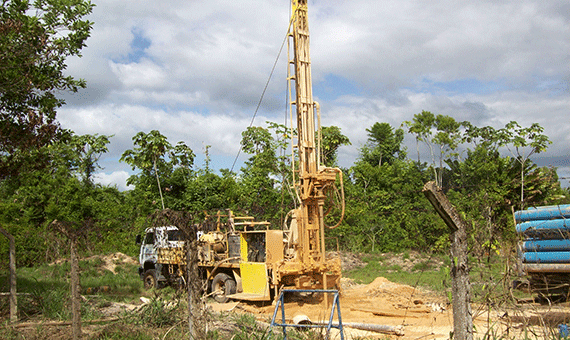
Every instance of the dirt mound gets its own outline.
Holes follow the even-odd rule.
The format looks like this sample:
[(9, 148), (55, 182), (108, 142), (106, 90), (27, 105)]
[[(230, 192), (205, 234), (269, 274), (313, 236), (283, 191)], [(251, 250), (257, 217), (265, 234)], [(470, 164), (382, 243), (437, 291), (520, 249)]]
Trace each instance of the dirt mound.
[(335, 258), (341, 258), (341, 267), (342, 271), (349, 271), (358, 268), (363, 267), (367, 264), (361, 260), (359, 255), (353, 253), (345, 252), (329, 252), (326, 257)]
[[(373, 325), (384, 325), (392, 327), (404, 327), (405, 336), (397, 336), (393, 334), (370, 333), (365, 335), (361, 334), (355, 337), (390, 339), (415, 339), (419, 338), (432, 339), (449, 339), (449, 333), (452, 329), (452, 318), (448, 308), (432, 308), (441, 305), (441, 301), (445, 301), (443, 297), (413, 287), (392, 282), (383, 277), (379, 277), (369, 284), (359, 284), (348, 278), (341, 278), (341, 284), (342, 290), (339, 301), (343, 323), (361, 323)], [(331, 311), (331, 305), (325, 306), (323, 299), (289, 299), (285, 304), (285, 318), (291, 322), (295, 316), (302, 315), (306, 316), (313, 321), (328, 321)], [(244, 302), (240, 302), (238, 308), (263, 318), (271, 317), (275, 310), (275, 305), (258, 306)], [(330, 304), (333, 299), (329, 299)]]
[(120, 265), (128, 264), (135, 265), (139, 262), (134, 258), (120, 252), (110, 254), (106, 255), (95, 255), (87, 258), (84, 260), (93, 260), (98, 259), (102, 261), (102, 267), (107, 270), (111, 271), (114, 274), (116, 274), (116, 267)]
[(373, 282), (366, 286), (365, 290), (367, 296), (371, 296), (373, 297), (385, 295), (395, 295), (400, 298), (410, 297), (417, 293), (416, 289), (410, 286), (398, 284), (392, 282), (382, 277), (377, 277)]
[[(108, 270), (115, 274), (116, 274), (116, 267), (118, 266), (127, 264), (132, 265), (137, 265), (138, 261), (134, 258), (120, 252), (104, 255), (95, 255), (85, 258), (80, 258), (80, 261), (100, 261), (101, 269)], [(67, 262), (70, 260), (68, 259), (59, 259), (49, 264), (51, 265), (55, 265)]]
[[(139, 263), (135, 258), (124, 254), (120, 252), (110, 254), (104, 255), (95, 255), (83, 258), (78, 259), (81, 261), (88, 261), (99, 262), (101, 263), (96, 265), (99, 266), (103, 269), (107, 270), (114, 274), (117, 274), (116, 270), (117, 266), (126, 265), (124, 264), (136, 265)], [(50, 263), (50, 267), (51, 266), (64, 263), (69, 261), (69, 259), (60, 259)]]

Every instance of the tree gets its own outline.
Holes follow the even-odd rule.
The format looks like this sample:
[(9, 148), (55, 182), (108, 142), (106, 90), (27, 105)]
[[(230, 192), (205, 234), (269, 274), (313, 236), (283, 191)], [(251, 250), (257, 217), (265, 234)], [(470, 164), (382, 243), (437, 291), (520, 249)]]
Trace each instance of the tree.
[(97, 134), (93, 135), (85, 134), (87, 135), (73, 136), (71, 140), (71, 145), (75, 150), (77, 155), (79, 156), (77, 160), (77, 169), (81, 176), (84, 183), (92, 185), (92, 177), (95, 171), (100, 168), (97, 163), (102, 154), (108, 152), (107, 144), (110, 144), (109, 136)]
[[(248, 127), (242, 134), (241, 146), (244, 152), (251, 155), (241, 170), (243, 176), (241, 182), (243, 192), (242, 195), (244, 204), (251, 213), (267, 219), (275, 217), (278, 212), (274, 209), (278, 207), (279, 197), (276, 187), (276, 183), (285, 167), (280, 165), (279, 159), (277, 156), (277, 149), (280, 145), (280, 140), (275, 140), (268, 128), (259, 127)], [(276, 123), (273, 128), (280, 127)]]
[(368, 133), (368, 141), (361, 151), (362, 159), (374, 166), (380, 166), (384, 163), (392, 164), (397, 159), (403, 160), (407, 154), (402, 147), (402, 143), (404, 138), (404, 131), (401, 129), (394, 130), (388, 123), (382, 123), (376, 122), (372, 127), (365, 129)]
[(83, 19), (86, 15), (90, 14), (94, 6), (89, 0), (35, 0), (32, 5), (27, 0), (3, 0), (3, 5), (0, 9), (0, 178), (18, 173), (25, 165), (37, 168), (47, 159), (37, 149), (48, 144), (56, 138), (60, 129), (56, 119), (56, 110), (66, 102), (55, 95), (62, 91), (75, 92), (86, 85), (85, 80), (77, 80), (65, 73), (67, 58), (71, 56), (81, 56), (80, 52), (90, 34), (92, 22)]
[(465, 132), (464, 141), (475, 146), (466, 150), (466, 158), (460, 162), (458, 159), (446, 161), (450, 169), (453, 190), (449, 193), (459, 207), (473, 223), (471, 234), (474, 252), (479, 256), (492, 253), (491, 248), (496, 246), (500, 241), (512, 241), (514, 236), (511, 207), (520, 199), (521, 193), (520, 177), (525, 179), (525, 204), (536, 205), (555, 204), (562, 193), (555, 173), (552, 169), (544, 168), (538, 168), (532, 161), (520, 162), (518, 157), (506, 157), (501, 155), (500, 148), (511, 139), (504, 129), (497, 130), (488, 126), (480, 128), (464, 122)]
[[(12, 176), (0, 181), (0, 224), (12, 233), (16, 239), (19, 256), (18, 260), (20, 264), (25, 266), (63, 256), (65, 251), (64, 240), (51, 231), (47, 226), (54, 219), (80, 224), (89, 219), (95, 222), (93, 232), (97, 235), (88, 239), (92, 246), (105, 251), (113, 250), (126, 252), (127, 248), (132, 249), (133, 245), (120, 241), (129, 231), (122, 227), (129, 223), (132, 215), (124, 212), (133, 210), (126, 206), (125, 196), (115, 188), (104, 187), (89, 180), (83, 180), (84, 173), (80, 166), (87, 158), (93, 169), (98, 168), (97, 157), (85, 157), (84, 149), (75, 147), (73, 140), (84, 140), (86, 136), (75, 136), (70, 133), (65, 139), (40, 149), (42, 153), (49, 154), (50, 163), (44, 168), (22, 173), (18, 176)], [(0, 240), (0, 253), (4, 254), (5, 248)]]
[(437, 179), (437, 183), (441, 186), (443, 185), (443, 170), (444, 172), (443, 163), (445, 158), (448, 157), (458, 156), (458, 154), (454, 153), (462, 139), (460, 130), (461, 124), (451, 117), (442, 115), (437, 115), (435, 121), (436, 132), (432, 140), (434, 144), (439, 145), (440, 150), (439, 157), (439, 171)]
[(333, 167), (337, 165), (337, 156), (338, 148), (343, 145), (351, 145), (349, 138), (341, 133), (340, 128), (336, 126), (332, 126), (328, 127), (322, 127), (321, 132), (322, 136), (321, 147), (321, 161), (324, 165), (329, 167)]
[(94, 134), (76, 135), (71, 131), (68, 130), (63, 132), (58, 142), (51, 145), (46, 148), (51, 160), (51, 167), (63, 166), (67, 168), (72, 172), (77, 173), (85, 184), (93, 185), (92, 178), (95, 171), (101, 168), (97, 163), (102, 154), (108, 152), (107, 146), (110, 142), (110, 136)]
[(166, 137), (157, 130), (153, 130), (147, 134), (143, 132), (138, 132), (132, 139), (136, 148), (127, 150), (121, 156), (120, 161), (125, 162), (132, 166), (133, 171), (137, 168), (142, 170), (142, 176), (138, 175), (133, 175), (127, 180), (127, 184), (140, 184), (144, 177), (148, 178), (155, 177), (161, 201), (162, 209), (165, 209), (164, 199), (161, 186), (160, 175), (169, 176), (173, 173), (174, 167), (180, 165), (184, 170), (189, 170), (193, 163), (195, 155), (191, 149), (184, 143), (180, 142), (174, 147), (168, 142)]
[[(462, 141), (464, 141), (460, 128), (464, 125), (468, 128), (473, 126), (465, 122), (461, 123), (449, 116), (441, 115), (434, 116), (434, 114), (428, 111), (423, 111), (419, 114), (414, 115), (413, 121), (407, 121), (402, 124), (408, 126), (408, 132), (414, 134), (416, 137), (418, 157), (418, 165), (420, 161), (419, 142), (425, 143), (429, 148), (434, 173), (434, 177), (437, 186), (442, 187), (444, 169), (443, 164), (447, 157), (459, 156), (454, 152)], [(434, 149), (434, 145), (439, 145), (439, 166), (436, 165), (436, 157)]]
[[(533, 123), (530, 127), (524, 128), (520, 126), (517, 122), (512, 121), (505, 125), (505, 128), (500, 130), (501, 142), (511, 153), (521, 165), (521, 178), (520, 199), (521, 205), (520, 209), (524, 209), (524, 176), (525, 164), (531, 155), (545, 151), (546, 151), (548, 145), (552, 143), (546, 135), (541, 133), (545, 130), (537, 123)], [(510, 148), (514, 146), (514, 150)]]
[(397, 251), (401, 249), (428, 249), (434, 246), (446, 233), (445, 227), (433, 214), (426, 199), (419, 193), (424, 184), (428, 179), (425, 169), (411, 161), (404, 161), (396, 159), (393, 164), (384, 163), (380, 166), (359, 159), (355, 165), (350, 168), (348, 177), (353, 180), (345, 184), (347, 206), (345, 221), (342, 226), (333, 231), (334, 235), (341, 236), (342, 243), (352, 251), (369, 251), (373, 249), (381, 251)]
[(414, 115), (413, 121), (406, 121), (401, 124), (408, 126), (408, 133), (415, 135), (416, 139), (416, 146), (417, 150), (418, 164), (420, 164), (420, 156), (419, 143), (424, 142), (430, 149), (430, 153), (433, 159), (433, 149), (431, 143), (431, 137), (432, 133), (431, 130), (435, 122), (435, 117), (432, 113), (428, 111), (422, 110), (422, 112)]

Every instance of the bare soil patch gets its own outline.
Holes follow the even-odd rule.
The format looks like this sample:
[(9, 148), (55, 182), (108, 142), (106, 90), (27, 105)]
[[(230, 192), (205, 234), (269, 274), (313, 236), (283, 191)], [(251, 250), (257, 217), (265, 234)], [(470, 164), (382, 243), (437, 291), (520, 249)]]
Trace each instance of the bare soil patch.
[[(347, 332), (354, 337), (408, 339), (449, 339), (449, 333), (452, 329), (452, 315), (443, 298), (432, 293), (420, 290), (410, 286), (397, 284), (384, 278), (380, 277), (368, 285), (358, 284), (347, 278), (342, 278), (342, 292), (339, 301), (343, 323), (360, 323), (391, 326), (404, 330), (404, 336), (389, 335), (366, 331), (357, 331), (347, 328)], [(289, 324), (298, 315), (304, 315), (314, 322), (328, 322), (331, 311), (331, 306), (325, 306), (323, 299), (312, 296), (307, 296), (287, 299), (285, 305), (286, 319)], [(269, 318), (274, 314), (275, 305), (259, 306), (241, 302), (238, 307), (245, 311), (257, 315), (260, 319)], [(336, 310), (333, 319), (338, 320)]]
[[(94, 255), (89, 257), (81, 258), (81, 261), (85, 261), (98, 260), (102, 261), (101, 269), (109, 270), (114, 274), (116, 274), (116, 267), (127, 264), (135, 265), (139, 264), (138, 263), (137, 259), (127, 255), (120, 252), (104, 255)], [(50, 263), (50, 265), (61, 264), (69, 261), (69, 259), (60, 259)]]
[(120, 266), (126, 264), (130, 264), (135, 265), (139, 262), (134, 258), (120, 252), (110, 254), (106, 255), (95, 255), (82, 260), (88, 260), (99, 259), (103, 262), (102, 264), (102, 268), (110, 271), (114, 274), (116, 274), (116, 270), (117, 266)]

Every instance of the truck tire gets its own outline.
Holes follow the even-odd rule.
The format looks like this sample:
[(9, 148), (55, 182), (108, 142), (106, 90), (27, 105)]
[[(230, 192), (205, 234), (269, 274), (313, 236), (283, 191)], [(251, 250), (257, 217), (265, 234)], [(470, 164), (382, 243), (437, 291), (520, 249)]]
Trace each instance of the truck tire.
[(214, 293), (213, 296), (216, 301), (220, 303), (225, 303), (230, 299), (226, 296), (236, 293), (236, 281), (228, 275), (224, 273), (218, 273), (214, 278), (212, 282), (211, 288), (212, 292), (220, 291), (221, 292)]
[(144, 272), (143, 277), (143, 284), (145, 289), (150, 289), (154, 288), (157, 289), (158, 287), (158, 283), (156, 273), (157, 272), (153, 269), (149, 269)]

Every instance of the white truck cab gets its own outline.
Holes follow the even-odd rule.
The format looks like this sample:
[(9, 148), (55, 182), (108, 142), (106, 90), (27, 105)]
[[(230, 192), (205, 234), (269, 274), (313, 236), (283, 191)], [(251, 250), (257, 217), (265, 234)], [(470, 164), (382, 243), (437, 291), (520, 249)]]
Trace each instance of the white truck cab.
[(140, 266), (138, 271), (144, 283), (145, 288), (157, 288), (168, 280), (162, 273), (161, 265), (158, 261), (158, 249), (163, 248), (176, 248), (183, 249), (184, 243), (180, 230), (176, 227), (172, 226), (147, 228), (143, 239), (137, 236), (137, 243), (140, 244), (139, 260)]

